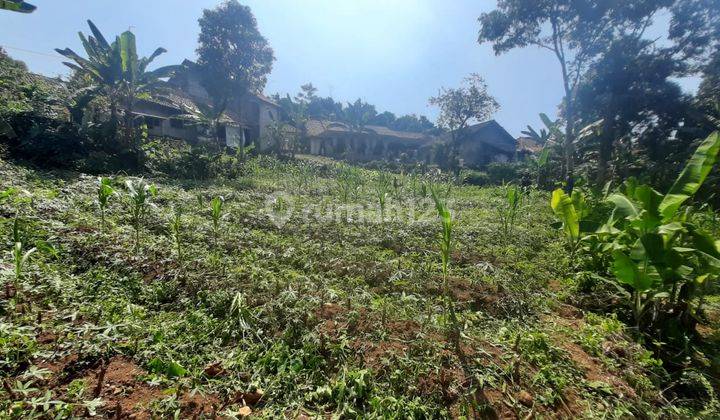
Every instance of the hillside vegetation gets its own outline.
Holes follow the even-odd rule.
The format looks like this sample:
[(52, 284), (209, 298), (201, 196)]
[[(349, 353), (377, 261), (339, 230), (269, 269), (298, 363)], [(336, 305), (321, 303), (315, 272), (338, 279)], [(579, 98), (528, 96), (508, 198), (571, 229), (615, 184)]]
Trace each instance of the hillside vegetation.
[[(42, 172), (5, 162), (1, 163), (0, 234), (7, 249), (20, 242), (19, 260), (6, 253), (0, 325), (1, 416), (46, 418), (71, 416), (208, 418), (215, 417), (306, 418), (333, 414), (346, 418), (527, 417), (711, 417), (719, 409), (712, 384), (695, 369), (704, 359), (707, 371), (717, 371), (715, 310), (720, 303), (712, 294), (704, 300), (708, 321), (697, 327), (706, 341), (679, 365), (663, 363), (647, 341), (633, 329), (631, 312), (619, 301), (617, 287), (577, 269), (562, 233), (555, 228), (549, 193), (530, 189), (508, 206), (509, 189), (453, 185), (427, 175), (387, 174), (326, 162), (258, 157), (246, 162), (238, 179), (203, 182), (115, 177), (99, 183), (97, 178), (73, 172)], [(439, 239), (443, 228), (431, 197), (433, 193), (445, 198), (453, 219), (447, 278), (443, 276)], [(452, 321), (445, 307), (448, 290), (459, 336), (448, 334)]]

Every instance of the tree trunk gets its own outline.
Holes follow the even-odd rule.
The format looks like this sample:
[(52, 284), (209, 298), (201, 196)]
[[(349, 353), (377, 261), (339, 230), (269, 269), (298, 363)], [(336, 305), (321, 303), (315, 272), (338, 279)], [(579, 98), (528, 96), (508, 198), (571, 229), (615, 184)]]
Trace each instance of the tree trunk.
[(612, 150), (614, 135), (614, 130), (607, 124), (603, 131), (598, 152), (598, 160), (597, 183), (599, 186), (603, 186), (607, 181), (609, 169), (609, 163), (612, 157)]

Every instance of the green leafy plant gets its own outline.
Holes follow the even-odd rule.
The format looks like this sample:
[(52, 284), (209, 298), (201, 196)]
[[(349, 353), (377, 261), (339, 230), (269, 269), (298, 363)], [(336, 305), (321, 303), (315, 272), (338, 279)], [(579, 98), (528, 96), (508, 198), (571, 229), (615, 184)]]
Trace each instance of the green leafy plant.
[(11, 252), (13, 261), (13, 270), (15, 282), (15, 286), (16, 294), (20, 289), (20, 283), (22, 279), (24, 269), (29, 261), (31, 255), (38, 250), (34, 247), (26, 251), (24, 249), (24, 241), (22, 237), (22, 231), (21, 222), (18, 216), (16, 216), (13, 222), (13, 247)]
[(109, 203), (110, 198), (115, 194), (115, 192), (112, 186), (112, 180), (109, 178), (103, 177), (98, 179), (97, 202), (100, 209), (101, 217), (101, 221), (103, 230), (106, 230), (106, 222), (105, 215), (107, 207)]
[(518, 211), (520, 207), (522, 199), (522, 191), (518, 186), (513, 184), (505, 187), (505, 200), (499, 212), (505, 238), (509, 235), (514, 228), (516, 223)]
[(125, 183), (128, 194), (129, 202), (129, 208), (132, 225), (135, 231), (135, 250), (139, 252), (140, 242), (140, 235), (143, 222), (151, 205), (150, 198), (157, 196), (157, 188), (152, 184), (148, 185), (141, 179), (136, 181), (128, 180)]
[(347, 203), (351, 197), (353, 197), (359, 190), (362, 184), (362, 177), (358, 168), (342, 165), (338, 172), (336, 180), (339, 194), (343, 203)]
[(551, 199), (551, 207), (556, 217), (560, 221), (553, 227), (562, 228), (563, 232), (570, 250), (570, 261), (573, 262), (582, 238), (581, 232), (593, 232), (596, 228), (595, 224), (585, 220), (590, 211), (585, 196), (579, 189), (575, 189), (569, 197), (564, 190), (559, 188), (553, 191)]
[(182, 260), (182, 238), (181, 236), (183, 227), (182, 222), (182, 211), (180, 207), (175, 207), (172, 215), (169, 221), (169, 226), (173, 236), (175, 248), (177, 254), (178, 260)]
[(720, 149), (720, 135), (716, 132), (702, 142), (667, 194), (663, 195), (649, 186), (627, 181), (624, 191), (611, 194), (607, 200), (614, 205), (614, 209), (606, 224), (598, 233), (608, 245), (604, 249), (612, 258), (611, 271), (616, 280), (630, 290), (633, 317), (638, 328), (659, 327), (654, 330), (669, 334), (665, 339), (679, 339), (674, 334), (679, 331), (691, 331), (694, 327), (696, 307), (691, 303), (704, 289), (704, 284), (716, 280), (720, 271), (720, 248), (714, 239), (694, 225), (691, 208), (681, 211), (681, 206), (697, 192), (715, 163)]
[(453, 242), (452, 229), (453, 231), (453, 223), (452, 216), (447, 204), (447, 196), (442, 195), (438, 186), (430, 185), (430, 193), (433, 201), (439, 218), (440, 218), (442, 229), (439, 241), (443, 283), (443, 291), (446, 307), (446, 311), (450, 321), (448, 334), (456, 349), (459, 355), (461, 354), (460, 343), (460, 335), (459, 324), (455, 310), (454, 299), (449, 286), (448, 277), (448, 273)]
[(391, 176), (385, 172), (380, 172), (375, 180), (374, 187), (374, 192), (379, 204), (380, 208), (381, 222), (384, 222), (385, 218), (386, 204), (388, 196), (390, 191), (391, 185)]
[(223, 207), (224, 199), (221, 195), (213, 198), (210, 203), (212, 224), (213, 228), (213, 235), (214, 245), (217, 249), (218, 244), (218, 240), (220, 233), (220, 222), (222, 218), (223, 214)]
[(152, 71), (147, 70), (148, 66), (160, 55), (166, 52), (165, 48), (159, 47), (148, 57), (138, 58), (135, 35), (129, 30), (116, 37), (115, 42), (109, 43), (95, 25), (88, 20), (92, 35), (87, 37), (82, 33), (78, 34), (87, 55), (86, 59), (67, 47), (55, 51), (74, 62), (64, 62), (64, 64), (91, 81), (92, 85), (77, 94), (79, 102), (89, 103), (90, 99), (102, 94), (109, 100), (112, 122), (116, 121), (118, 110), (123, 109), (124, 140), (126, 147), (133, 146), (134, 136), (133, 109), (138, 96), (150, 92), (162, 83), (161, 79), (172, 75), (182, 67), (177, 65), (161, 67)]

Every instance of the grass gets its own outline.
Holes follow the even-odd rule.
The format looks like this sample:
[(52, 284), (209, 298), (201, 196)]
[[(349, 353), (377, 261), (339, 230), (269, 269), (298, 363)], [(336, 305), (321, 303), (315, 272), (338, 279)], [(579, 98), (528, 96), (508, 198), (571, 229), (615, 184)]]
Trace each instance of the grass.
[[(547, 192), (530, 191), (523, 199), (523, 211), (517, 213), (511, 242), (504, 237), (499, 211), (507, 206), (504, 189), (453, 186), (449, 204), (453, 219), (449, 271), (444, 273), (437, 240), (442, 225), (421, 176), (383, 196), (390, 218), (378, 220), (378, 196), (371, 186), (378, 173), (356, 168), (340, 168), (330, 161), (281, 162), (267, 157), (250, 160), (241, 179), (209, 182), (150, 179), (145, 185), (124, 177), (113, 178), (116, 194), (101, 213), (97, 211), (97, 179), (79, 174), (43, 173), (2, 162), (0, 191), (14, 187), (19, 193), (0, 197), (0, 234), (8, 254), (3, 260), (3, 280), (13, 285), (12, 233), (15, 214), (20, 210), (24, 221), (23, 249), (38, 249), (23, 265), (21, 301), (12, 292), (3, 296), (0, 312), (0, 417), (139, 416), (173, 417), (252, 416), (263, 418), (336, 415), (347, 418), (538, 417), (606, 418), (707, 416), (718, 410), (711, 385), (703, 375), (675, 378), (631, 337), (631, 330), (613, 314), (587, 313), (573, 306), (578, 281), (568, 268), (564, 241), (555, 230)], [(443, 283), (447, 282), (461, 332), (463, 363), (446, 335)], [(129, 212), (125, 181), (132, 181), (136, 192), (158, 187), (150, 207), (145, 200)], [(287, 204), (282, 219), (275, 217), (271, 197), (281, 195)], [(206, 205), (212, 197), (223, 197), (215, 223)], [(692, 389), (697, 398), (682, 397), (683, 387)], [(714, 298), (706, 306), (720, 307)]]

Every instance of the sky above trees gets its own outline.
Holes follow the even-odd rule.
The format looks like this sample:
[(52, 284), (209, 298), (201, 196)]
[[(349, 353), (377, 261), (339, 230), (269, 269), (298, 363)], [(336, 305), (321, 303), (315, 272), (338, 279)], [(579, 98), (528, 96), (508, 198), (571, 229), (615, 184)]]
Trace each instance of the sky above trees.
[[(274, 50), (276, 59), (265, 92), (295, 95), (303, 83), (312, 82), (318, 89), (317, 94), (348, 102), (358, 98), (399, 115), (413, 113), (426, 115), (434, 121), (439, 110), (428, 105), (428, 98), (437, 94), (440, 87), (457, 87), (468, 74), (477, 73), (485, 78), (490, 93), (496, 97), (502, 108), (494, 117), (516, 137), (527, 124), (539, 126), (538, 112), (554, 115), (564, 94), (555, 59), (547, 52), (532, 48), (514, 50), (500, 57), (493, 55), (491, 44), (477, 45), (478, 16), (494, 8), (495, 1), (458, 0), (449, 3), (430, 0), (370, 0), (354, 1), (312, 0), (297, 1), (287, 0), (245, 0), (257, 19), (259, 28)], [(169, 51), (157, 60), (158, 65), (176, 64), (187, 58), (194, 59), (199, 29), (197, 21), (203, 9), (214, 7), (220, 1), (135, 0), (117, 1), (74, 0), (70, 2), (35, 0), (38, 10), (30, 16), (0, 11), (1, 45), (15, 58), (25, 61), (31, 70), (51, 76), (69, 73), (53, 49), (59, 47), (81, 48), (76, 32), (86, 27), (85, 19), (92, 19), (107, 36), (130, 29), (137, 35), (139, 54), (148, 56), (158, 44)], [(684, 89), (693, 90), (697, 85), (696, 79), (681, 82)], [(662, 15), (658, 20), (658, 34), (664, 21)]]

